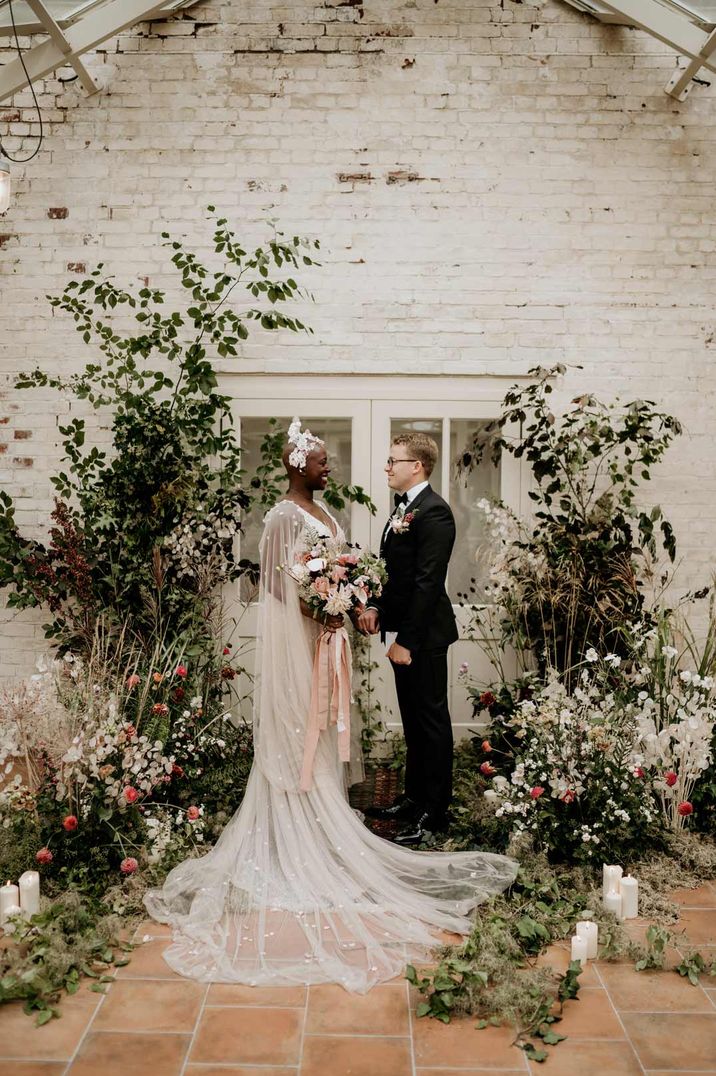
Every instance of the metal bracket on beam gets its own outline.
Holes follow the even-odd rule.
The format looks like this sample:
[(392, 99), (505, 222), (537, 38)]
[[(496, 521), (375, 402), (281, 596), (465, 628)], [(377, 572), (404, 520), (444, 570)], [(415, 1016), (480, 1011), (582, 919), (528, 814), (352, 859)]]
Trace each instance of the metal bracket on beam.
[(693, 80), (702, 66), (709, 66), (710, 71), (714, 69), (708, 65), (709, 59), (716, 50), (716, 29), (707, 38), (697, 58), (692, 59), (685, 68), (677, 68), (674, 74), (665, 87), (665, 92), (681, 102), (686, 98), (693, 84)]

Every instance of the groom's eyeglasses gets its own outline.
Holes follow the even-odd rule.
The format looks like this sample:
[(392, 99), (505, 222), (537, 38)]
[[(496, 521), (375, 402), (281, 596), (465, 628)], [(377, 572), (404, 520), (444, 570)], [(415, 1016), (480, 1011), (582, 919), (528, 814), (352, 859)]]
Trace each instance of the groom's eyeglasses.
[(392, 469), (396, 463), (405, 462), (418, 462), (418, 459), (395, 459), (392, 457), (388, 457), (386, 463), (388, 468)]

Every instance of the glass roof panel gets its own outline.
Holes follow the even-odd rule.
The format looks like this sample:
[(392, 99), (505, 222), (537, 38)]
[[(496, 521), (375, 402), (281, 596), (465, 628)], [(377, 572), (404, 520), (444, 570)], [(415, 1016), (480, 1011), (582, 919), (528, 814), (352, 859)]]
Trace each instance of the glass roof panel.
[[(63, 29), (89, 11), (103, 6), (109, 0), (42, 0), (43, 6), (59, 25)], [(47, 33), (25, 0), (13, 0), (13, 12), (18, 32), (25, 34), (32, 33)], [(0, 34), (12, 33), (12, 22), (8, 0), (0, 0)], [(188, 0), (169, 0), (161, 6), (161, 10), (168, 13), (182, 6), (188, 6)]]
[[(670, 0), (656, 0), (657, 4), (664, 8), (680, 14), (686, 17), (691, 21), (705, 29), (716, 27), (716, 0)], [(566, 0), (570, 5), (580, 10), (588, 13), (605, 22), (616, 22), (629, 25), (628, 19), (615, 13), (599, 0)]]

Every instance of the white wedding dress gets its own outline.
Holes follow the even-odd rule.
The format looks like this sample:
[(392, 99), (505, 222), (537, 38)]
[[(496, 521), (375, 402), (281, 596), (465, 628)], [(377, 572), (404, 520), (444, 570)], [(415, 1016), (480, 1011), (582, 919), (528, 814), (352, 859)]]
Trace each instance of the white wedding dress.
[[(333, 982), (359, 994), (402, 973), (407, 959), (419, 959), (435, 946), (438, 931), (470, 932), (470, 913), (477, 903), (504, 890), (516, 876), (517, 864), (501, 855), (478, 852), (445, 853), (404, 849), (372, 834), (348, 804), (334, 725), (321, 733), (313, 764), (313, 782), (310, 791), (300, 791), (304, 738), (311, 699), (312, 665), (319, 626), (301, 614), (296, 583), (282, 571), (305, 548), (312, 529), (326, 535), (332, 532), (292, 502), (284, 499), (267, 514), (260, 547), (261, 585), (254, 711), (255, 758), (242, 803), (212, 850), (202, 858), (186, 860), (169, 873), (162, 888), (148, 892), (144, 901), (152, 917), (173, 927), (173, 943), (164, 954), (169, 965), (182, 975), (205, 982), (234, 982), (255, 985)], [(346, 540), (336, 522), (335, 542), (342, 548)]]

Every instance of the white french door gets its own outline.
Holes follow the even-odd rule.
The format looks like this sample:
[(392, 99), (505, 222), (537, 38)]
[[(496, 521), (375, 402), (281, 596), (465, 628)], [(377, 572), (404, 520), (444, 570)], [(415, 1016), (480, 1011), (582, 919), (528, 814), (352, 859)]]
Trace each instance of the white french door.
[[(391, 508), (391, 495), (384, 470), (392, 439), (399, 433), (417, 429), (430, 434), (437, 442), (441, 453), (430, 483), (451, 506), (456, 518), (457, 538), (448, 576), (448, 588), (461, 630), (467, 620), (457, 595), (468, 590), (471, 580), (480, 573), (474, 556), (482, 538), (482, 516), (474, 506), (484, 495), (498, 498), (517, 511), (524, 507), (520, 465), (509, 455), (496, 468), (487, 459), (467, 474), (459, 474), (454, 464), (477, 426), (498, 417), (505, 384), (498, 378), (313, 376), (257, 375), (247, 377), (226, 375), (221, 390), (236, 398), (233, 406), (244, 456), (243, 465), (250, 475), (260, 461), (260, 442), (269, 430), (269, 419), (278, 419), (278, 428), (285, 430), (294, 415), (325, 441), (336, 480), (364, 487), (378, 507), (375, 517), (359, 505), (349, 505), (341, 520), (351, 540), (376, 551)], [(467, 641), (462, 637), (450, 650), (450, 708), (456, 735), (474, 727), (470, 704), (456, 674), (461, 663), (468, 660), (473, 675), (488, 682), (494, 675), (486, 658), (473, 643)], [(400, 723), (392, 673), (378, 638), (372, 641), (372, 656), (379, 666), (373, 684), (390, 726), (398, 728)], [(256, 609), (246, 589), (235, 592), (232, 611), (238, 622), (237, 634), (244, 646), (249, 670), (256, 627)], [(258, 512), (248, 519), (241, 540), (241, 555), (256, 559), (262, 514)]]

